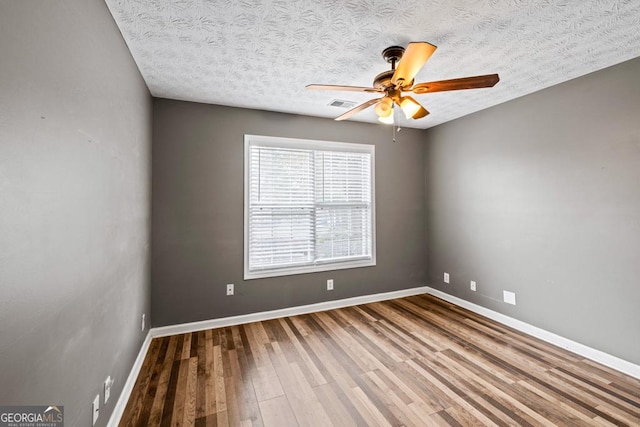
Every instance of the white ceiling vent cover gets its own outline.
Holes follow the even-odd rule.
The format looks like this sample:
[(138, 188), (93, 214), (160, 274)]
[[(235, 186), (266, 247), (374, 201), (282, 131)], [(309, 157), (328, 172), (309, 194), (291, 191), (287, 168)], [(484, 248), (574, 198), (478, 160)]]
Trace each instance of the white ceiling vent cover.
[(356, 102), (346, 100), (342, 100), (334, 99), (328, 104), (329, 106), (343, 108), (348, 109), (353, 108), (356, 104)]

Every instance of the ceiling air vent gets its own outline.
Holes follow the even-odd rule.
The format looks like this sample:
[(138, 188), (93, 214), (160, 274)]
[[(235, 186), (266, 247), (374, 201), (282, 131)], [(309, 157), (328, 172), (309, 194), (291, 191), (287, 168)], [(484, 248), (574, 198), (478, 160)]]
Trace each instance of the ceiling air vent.
[(356, 102), (351, 101), (334, 99), (328, 104), (329, 106), (343, 108), (348, 109), (354, 107), (356, 104)]

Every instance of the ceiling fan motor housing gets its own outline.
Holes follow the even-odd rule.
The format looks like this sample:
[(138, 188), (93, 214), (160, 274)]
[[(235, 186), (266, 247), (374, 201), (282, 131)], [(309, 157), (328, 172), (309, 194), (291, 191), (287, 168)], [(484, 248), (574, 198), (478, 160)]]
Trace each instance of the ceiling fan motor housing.
[(381, 73), (380, 73), (374, 78), (373, 85), (374, 88), (385, 89), (392, 86), (391, 79), (394, 73), (394, 70), (387, 70)]

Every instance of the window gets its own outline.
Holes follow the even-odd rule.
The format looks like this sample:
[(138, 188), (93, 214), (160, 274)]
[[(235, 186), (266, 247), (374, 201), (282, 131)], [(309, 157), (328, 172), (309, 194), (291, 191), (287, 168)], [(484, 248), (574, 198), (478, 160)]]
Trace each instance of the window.
[(250, 279), (375, 265), (374, 154), (374, 146), (367, 145), (245, 135), (245, 210), (244, 279)]

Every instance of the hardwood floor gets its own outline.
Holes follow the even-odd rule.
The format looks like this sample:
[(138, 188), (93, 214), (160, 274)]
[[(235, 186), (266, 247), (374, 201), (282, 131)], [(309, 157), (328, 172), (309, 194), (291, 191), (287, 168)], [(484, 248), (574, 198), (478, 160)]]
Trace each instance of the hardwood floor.
[(298, 425), (321, 426), (379, 425), (450, 426), (490, 425), (547, 426), (640, 425), (640, 381), (528, 336), (438, 299), (425, 295), (335, 310), (155, 339), (152, 343), (121, 421), (123, 426), (232, 425), (294, 426)]

